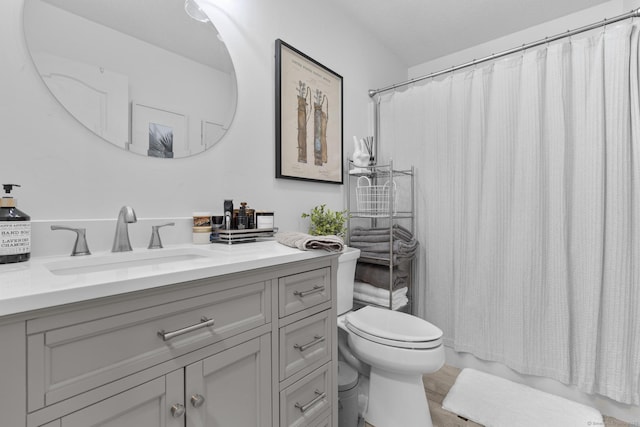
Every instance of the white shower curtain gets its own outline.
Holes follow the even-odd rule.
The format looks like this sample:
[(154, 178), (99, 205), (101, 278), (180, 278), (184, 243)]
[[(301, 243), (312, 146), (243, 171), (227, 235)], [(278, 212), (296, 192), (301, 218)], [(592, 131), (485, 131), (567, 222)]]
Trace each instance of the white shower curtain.
[(597, 393), (625, 403), (640, 404), (640, 106), (638, 82), (638, 28), (629, 22), (584, 38), (564, 41), (394, 93), (380, 96), (380, 131), (382, 154), (393, 157), (395, 163), (417, 165), (418, 234), (423, 248), (419, 277), (422, 316), (444, 329), (446, 342), (457, 351), (469, 352), (483, 359), (501, 362), (522, 373), (548, 377), (571, 384), (588, 393)]

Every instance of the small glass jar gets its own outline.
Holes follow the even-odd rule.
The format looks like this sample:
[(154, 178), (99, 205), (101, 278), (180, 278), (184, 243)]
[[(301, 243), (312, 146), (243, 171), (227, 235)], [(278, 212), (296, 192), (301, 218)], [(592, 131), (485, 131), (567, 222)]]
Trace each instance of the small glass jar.
[(255, 223), (257, 229), (274, 229), (274, 212), (270, 211), (255, 211)]
[(206, 244), (210, 243), (210, 238), (212, 231), (212, 226), (202, 226), (200, 227), (193, 227), (193, 235), (192, 233), (193, 239), (192, 238), (193, 244)]

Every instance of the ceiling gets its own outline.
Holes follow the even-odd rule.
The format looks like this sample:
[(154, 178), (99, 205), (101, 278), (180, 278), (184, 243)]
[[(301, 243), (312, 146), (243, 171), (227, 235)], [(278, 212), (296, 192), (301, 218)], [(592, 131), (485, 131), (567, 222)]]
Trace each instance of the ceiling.
[[(325, 0), (359, 24), (390, 49), (409, 67), (492, 40), (559, 17), (609, 1), (603, 0)], [(216, 63), (226, 52), (224, 45), (217, 40), (215, 29), (210, 23), (204, 24), (195, 22), (187, 17), (183, 9), (184, 0), (91, 0), (42, 0), (97, 22), (204, 63), (214, 64), (216, 68), (227, 71), (232, 67), (227, 55), (225, 64)], [(199, 43), (203, 39), (210, 40), (209, 44)]]
[(584, 9), (609, 1), (606, 0), (400, 0), (329, 0), (337, 7), (341, 8), (350, 18), (358, 22), (401, 58), (407, 67), (411, 67), (542, 23)]
[(211, 22), (202, 23), (190, 18), (185, 12), (183, 0), (41, 0), (45, 2), (99, 24), (193, 60), (225, 72), (230, 72), (233, 68), (227, 49)]

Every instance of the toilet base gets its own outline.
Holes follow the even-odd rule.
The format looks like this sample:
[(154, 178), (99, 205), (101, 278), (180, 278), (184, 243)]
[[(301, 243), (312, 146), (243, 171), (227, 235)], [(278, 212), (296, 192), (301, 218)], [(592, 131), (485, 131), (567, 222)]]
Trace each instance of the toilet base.
[(409, 375), (392, 373), (372, 367), (370, 375), (369, 402), (365, 418), (367, 422), (377, 427), (433, 427), (421, 374)]

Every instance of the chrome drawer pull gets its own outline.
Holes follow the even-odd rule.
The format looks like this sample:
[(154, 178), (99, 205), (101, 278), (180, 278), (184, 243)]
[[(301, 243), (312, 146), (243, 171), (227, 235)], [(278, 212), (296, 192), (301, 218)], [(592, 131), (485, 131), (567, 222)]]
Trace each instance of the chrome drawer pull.
[(294, 296), (303, 297), (324, 291), (324, 286), (321, 286), (315, 285), (312, 289), (304, 291), (294, 291)]
[(320, 391), (316, 389), (315, 391), (316, 397), (305, 405), (302, 405), (296, 402), (295, 407), (299, 409), (302, 413), (304, 413), (316, 404), (326, 398), (326, 392), (320, 392)]
[(293, 347), (301, 352), (305, 351), (309, 348), (326, 340), (324, 336), (316, 335), (314, 335), (314, 340), (306, 344), (301, 345), (297, 344), (296, 343)]
[(197, 330), (201, 328), (212, 326), (214, 325), (215, 321), (214, 319), (209, 319), (203, 316), (200, 323), (196, 324), (174, 331), (170, 332), (165, 332), (163, 329), (156, 334), (164, 340), (162, 341), (167, 341), (177, 336)]

